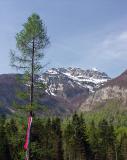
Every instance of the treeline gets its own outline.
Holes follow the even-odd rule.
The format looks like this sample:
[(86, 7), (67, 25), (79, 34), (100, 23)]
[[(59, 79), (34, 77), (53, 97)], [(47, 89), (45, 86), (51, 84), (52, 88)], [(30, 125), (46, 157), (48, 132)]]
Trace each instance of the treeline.
[[(127, 160), (127, 130), (126, 125), (114, 125), (113, 120), (102, 119), (96, 124), (96, 118), (89, 121), (85, 121), (85, 116), (81, 114), (80, 115), (75, 113), (72, 117), (65, 120), (61, 120), (60, 118), (34, 118), (31, 131), (30, 146), (30, 160)], [(1, 117), (0, 120), (0, 160), (24, 160), (25, 156), (25, 152), (23, 149), (25, 138), (27, 123), (23, 118), (16, 118), (6, 119), (5, 117)]]

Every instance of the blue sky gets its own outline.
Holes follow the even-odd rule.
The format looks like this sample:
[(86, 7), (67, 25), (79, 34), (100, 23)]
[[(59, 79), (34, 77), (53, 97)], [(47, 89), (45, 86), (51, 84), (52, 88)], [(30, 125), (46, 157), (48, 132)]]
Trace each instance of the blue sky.
[(9, 53), (10, 49), (15, 49), (15, 37), (16, 33), (22, 29), (22, 25), (33, 12), (38, 13), (44, 21), (47, 27), (48, 34), (50, 38), (51, 43), (50, 47), (46, 49), (45, 53), (45, 57), (43, 63), (50, 62), (47, 68), (54, 67), (80, 67), (84, 69), (91, 68), (95, 67), (102, 71), (104, 71), (112, 77), (116, 76), (122, 72), (127, 68), (127, 4), (127, 0), (60, 0), (21, 0), (23, 1), (15, 0), (0, 0), (0, 18), (1, 22), (0, 27), (0, 73), (11, 73), (16, 71), (9, 66)]

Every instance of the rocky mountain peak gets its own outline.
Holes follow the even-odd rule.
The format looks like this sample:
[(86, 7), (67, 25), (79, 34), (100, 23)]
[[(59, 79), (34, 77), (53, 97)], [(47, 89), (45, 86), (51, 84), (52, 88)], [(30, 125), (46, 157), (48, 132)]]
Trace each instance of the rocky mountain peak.
[[(60, 96), (62, 94), (63, 97), (63, 92), (65, 93), (66, 87), (67, 88), (73, 90), (77, 89), (77, 88), (81, 90), (87, 89), (90, 92), (94, 92), (96, 88), (97, 88), (104, 84), (103, 83), (108, 81), (110, 78), (106, 73), (98, 71), (96, 68), (96, 70), (90, 69), (84, 70), (80, 68), (74, 68), (71, 67), (67, 68), (52, 68), (46, 71), (42, 76), (43, 81), (47, 84), (48, 88), (46, 91), (47, 91), (47, 93), (56, 96), (54, 95), (58, 95)], [(61, 91), (61, 94), (60, 93)]]

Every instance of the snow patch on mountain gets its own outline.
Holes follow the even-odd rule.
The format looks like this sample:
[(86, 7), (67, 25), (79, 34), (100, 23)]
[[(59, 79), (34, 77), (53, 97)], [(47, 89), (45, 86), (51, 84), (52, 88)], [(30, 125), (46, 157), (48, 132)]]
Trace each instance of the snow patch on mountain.
[(53, 68), (48, 70), (42, 75), (40, 79), (43, 80), (43, 81), (48, 87), (46, 91), (49, 94), (55, 96), (64, 95), (63, 91), (68, 89), (66, 88), (74, 88), (72, 89), (79, 88), (84, 88), (89, 89), (89, 92), (94, 92), (96, 88), (98, 88), (110, 79), (108, 75), (106, 73), (98, 71), (98, 69), (94, 68), (93, 69), (85, 70), (78, 68), (74, 68), (71, 67), (67, 68)]
[(96, 84), (105, 82), (108, 80), (105, 78), (100, 79), (99, 77), (99, 79), (91, 77), (77, 76), (73, 76), (69, 73), (62, 73), (64, 74), (70, 78), (75, 81), (82, 82), (91, 82)]
[(48, 74), (52, 74), (55, 75), (59, 73), (55, 70), (55, 69), (51, 69), (47, 71)]
[(93, 67), (92, 70), (97, 72), (99, 70), (97, 68)]

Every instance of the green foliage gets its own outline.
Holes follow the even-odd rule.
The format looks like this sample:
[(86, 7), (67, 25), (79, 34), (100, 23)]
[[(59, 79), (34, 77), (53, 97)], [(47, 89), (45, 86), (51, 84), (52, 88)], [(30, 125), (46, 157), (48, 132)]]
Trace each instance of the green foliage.
[[(20, 54), (16, 55), (14, 51), (11, 51), (11, 64), (12, 66), (17, 68), (18, 69), (23, 69), (26, 71), (24, 72), (30, 73), (31, 71), (32, 56), (33, 52), (33, 46), (34, 48), (34, 62), (35, 60), (34, 67), (34, 72), (37, 73), (39, 72), (42, 67), (39, 61), (43, 58), (44, 54), (43, 53), (43, 49), (49, 44), (49, 40), (47, 36), (46, 29), (45, 25), (44, 24), (40, 18), (38, 14), (34, 13), (29, 17), (28, 18), (27, 22), (23, 25), (23, 29), (16, 35), (16, 44), (17, 48), (20, 52)], [(34, 47), (33, 45), (34, 42)]]
[(21, 87), (17, 92), (17, 96), (19, 100), (24, 99), (25, 103), (24, 107), (26, 104), (28, 108), (30, 106), (29, 110), (33, 111), (33, 107), (35, 109), (37, 105), (34, 104), (39, 104), (39, 99), (43, 89), (45, 89), (45, 85), (40, 81), (39, 82), (39, 77), (42, 71), (43, 67), (41, 63), (41, 61), (44, 55), (44, 49), (48, 46), (49, 42), (49, 37), (48, 39), (46, 28), (44, 23), (41, 19), (39, 15), (35, 13), (33, 13), (28, 19), (26, 23), (23, 25), (23, 29), (18, 33), (16, 35), (16, 46), (18, 51), (16, 52), (12, 49), (10, 53), (11, 55), (11, 66), (17, 68), (15, 69), (23, 70), (23, 76), (17, 77), (19, 83), (25, 85), (23, 89), (21, 90), (20, 91)]
[[(110, 108), (105, 109), (100, 112), (89, 113), (79, 114), (75, 113), (69, 118), (62, 120), (56, 117), (54, 118), (35, 118), (32, 124), (30, 142), (31, 140), (30, 147), (30, 160), (43, 160), (41, 159), (49, 160), (127, 160), (127, 129), (126, 125), (127, 119), (126, 112), (120, 109), (113, 107), (112, 109)], [(23, 150), (23, 146), (25, 138), (27, 123), (24, 118), (18, 115), (10, 119), (7, 119), (4, 117), (0, 119), (0, 143), (1, 141), (0, 150), (0, 160), (13, 160), (24, 159), (25, 155), (25, 151)], [(108, 114), (109, 110), (111, 110), (117, 113), (117, 117), (110, 113), (110, 116), (106, 118), (104, 116)], [(120, 122), (117, 121), (119, 118)]]

